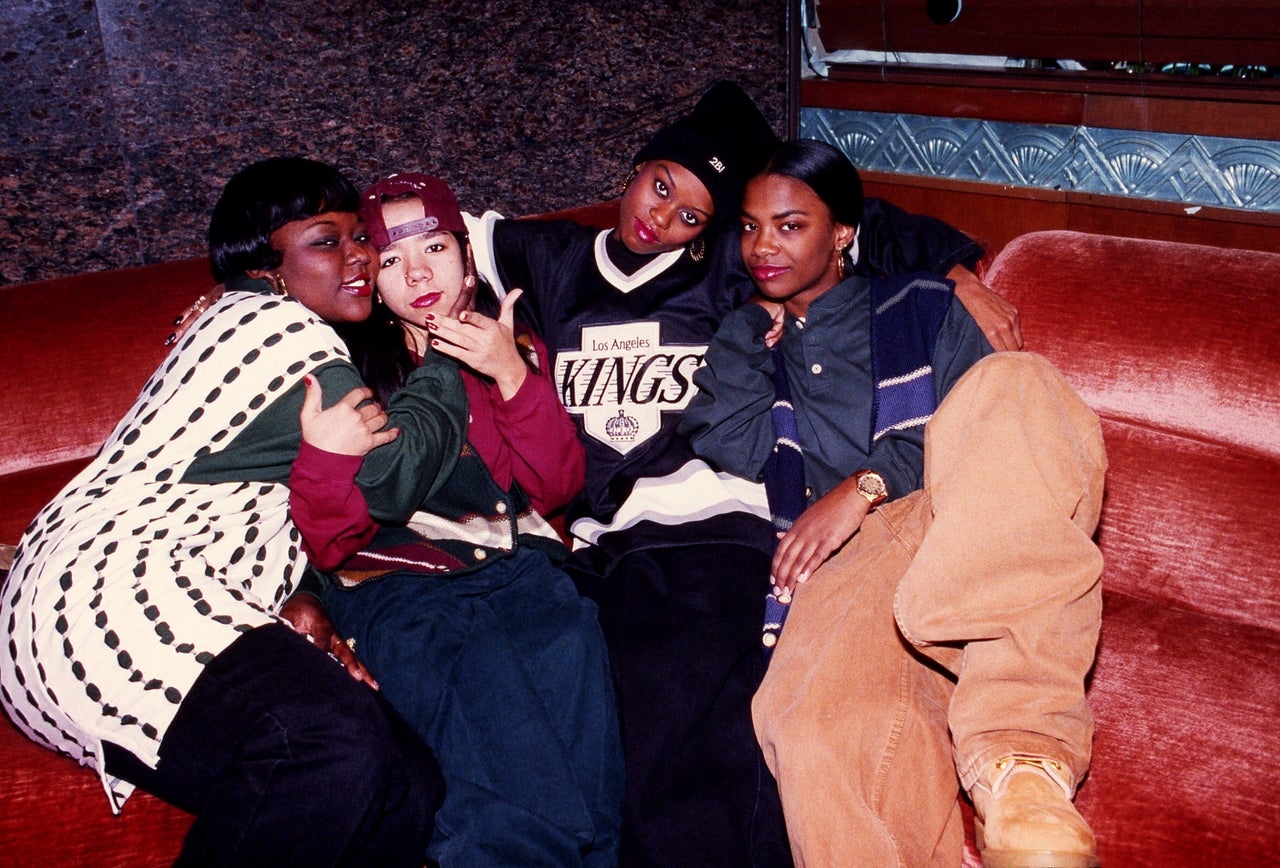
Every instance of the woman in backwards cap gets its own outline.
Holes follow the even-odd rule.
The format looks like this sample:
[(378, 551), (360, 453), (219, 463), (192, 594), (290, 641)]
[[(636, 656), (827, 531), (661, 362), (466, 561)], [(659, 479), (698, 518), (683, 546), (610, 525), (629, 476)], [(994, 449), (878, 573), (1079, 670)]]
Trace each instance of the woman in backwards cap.
[[(567, 511), (576, 548), (566, 568), (584, 593), (597, 602), (614, 673), (626, 758), (622, 864), (787, 865), (790, 857), (774, 784), (763, 764), (750, 723), (750, 702), (765, 670), (760, 638), (772, 547), (769, 514), (762, 488), (719, 471), (697, 457), (675, 427), (694, 390), (691, 377), (720, 321), (755, 292), (740, 256), (735, 224), (743, 187), (779, 143), (760, 111), (737, 86), (721, 82), (709, 89), (690, 114), (661, 129), (637, 154), (623, 191), (617, 228), (600, 232), (566, 221), (508, 221), (492, 213), (468, 221), (478, 268), (498, 293), (522, 287), (521, 310), (550, 348), (554, 381), (587, 449), (586, 486)], [(932, 271), (943, 274), (981, 254), (980, 246), (940, 222), (871, 202), (857, 266), (870, 272)]]

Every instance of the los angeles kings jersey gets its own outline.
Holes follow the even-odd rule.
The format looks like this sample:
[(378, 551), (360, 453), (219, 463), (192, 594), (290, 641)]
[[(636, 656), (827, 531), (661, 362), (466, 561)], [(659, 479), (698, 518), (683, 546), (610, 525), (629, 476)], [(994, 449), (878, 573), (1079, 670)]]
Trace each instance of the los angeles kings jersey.
[[(763, 486), (719, 472), (695, 456), (687, 440), (676, 433), (679, 416), (696, 390), (691, 378), (722, 319), (754, 293), (753, 283), (742, 264), (737, 232), (730, 229), (709, 242), (705, 257), (696, 262), (685, 249), (658, 255), (628, 276), (609, 257), (604, 232), (567, 221), (511, 221), (489, 212), (479, 219), (466, 216), (478, 268), (499, 294), (522, 287), (521, 312), (549, 346), (558, 395), (579, 428), (587, 453), (586, 489), (568, 510), (572, 533), (582, 541), (595, 544), (606, 534), (650, 522), (670, 528), (694, 524), (731, 514), (769, 520)], [(943, 275), (958, 263), (974, 263), (983, 253), (981, 245), (935, 218), (908, 213), (882, 200), (868, 197), (852, 253), (856, 272), (870, 276), (924, 272)]]
[(573, 534), (584, 542), (598, 542), (602, 535), (648, 521), (671, 527), (737, 511), (767, 520), (768, 512), (762, 486), (716, 471), (695, 456), (686, 439), (675, 433), (680, 415), (695, 391), (692, 378), (720, 321), (755, 290), (742, 265), (735, 232), (722, 235), (698, 262), (684, 249), (658, 255), (628, 276), (608, 256), (604, 232), (567, 221), (511, 221), (492, 213), (468, 222), (478, 268), (499, 294), (522, 287), (521, 312), (548, 345), (558, 395), (579, 428), (587, 454), (586, 488), (568, 511)]

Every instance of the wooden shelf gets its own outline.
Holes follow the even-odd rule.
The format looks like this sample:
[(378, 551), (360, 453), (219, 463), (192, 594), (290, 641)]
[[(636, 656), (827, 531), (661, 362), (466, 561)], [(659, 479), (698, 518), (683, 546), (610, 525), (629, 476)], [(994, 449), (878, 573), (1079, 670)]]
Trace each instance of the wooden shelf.
[(1073, 125), (1269, 140), (1280, 140), (1280, 80), (1235, 80), (1189, 83), (1173, 80), (1086, 73), (1038, 73), (910, 68), (887, 65), (832, 65), (829, 79), (804, 79), (801, 88), (801, 106), (1025, 123)]
[(1217, 246), (1270, 251), (1280, 250), (1280, 214), (1056, 190), (1044, 190), (1006, 185), (866, 171), (861, 173), (867, 195), (880, 196), (908, 210), (936, 216), (980, 239), (992, 254), (1017, 236), (1033, 230), (1062, 229)]

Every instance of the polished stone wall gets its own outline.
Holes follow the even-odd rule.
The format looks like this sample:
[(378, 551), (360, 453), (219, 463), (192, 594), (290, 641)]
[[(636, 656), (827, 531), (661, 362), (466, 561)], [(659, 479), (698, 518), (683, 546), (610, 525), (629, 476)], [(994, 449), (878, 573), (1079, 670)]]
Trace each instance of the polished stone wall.
[(395, 169), (434, 171), (450, 180), (464, 208), (529, 214), (614, 197), (630, 158), (650, 132), (690, 107), (710, 81), (736, 79), (754, 96), (779, 130), (784, 120), (784, 0), (446, 0), (439, 2), (324, 0), (2, 0), (0, 9), (0, 285), (203, 254), (208, 214), (222, 184), (237, 168), (265, 156), (298, 153), (337, 163), (361, 183)]

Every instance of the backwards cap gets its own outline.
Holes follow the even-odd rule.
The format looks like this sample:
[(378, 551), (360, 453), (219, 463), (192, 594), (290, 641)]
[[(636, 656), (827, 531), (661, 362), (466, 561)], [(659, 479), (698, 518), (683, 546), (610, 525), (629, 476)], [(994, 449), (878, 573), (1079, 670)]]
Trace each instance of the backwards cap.
[[(359, 212), (374, 246), (380, 250), (404, 238), (435, 231), (465, 232), (465, 225), (454, 195), (441, 179), (421, 173), (397, 173), (376, 182), (362, 193)], [(382, 212), (382, 204), (385, 199), (398, 197), (412, 193), (424, 207), (424, 218), (387, 229)]]
[(636, 155), (635, 164), (656, 160), (667, 160), (677, 163), (692, 172), (706, 187), (711, 195), (715, 210), (714, 221), (719, 222), (737, 216), (746, 182), (763, 167), (767, 159), (781, 143), (760, 111), (743, 90), (733, 83), (721, 81), (711, 86), (688, 115), (659, 130)]

